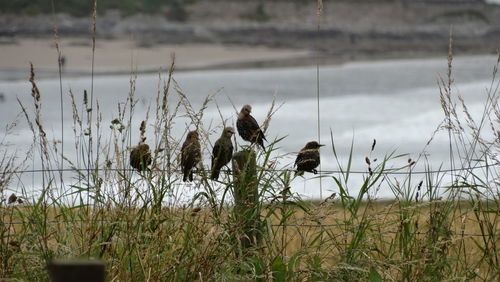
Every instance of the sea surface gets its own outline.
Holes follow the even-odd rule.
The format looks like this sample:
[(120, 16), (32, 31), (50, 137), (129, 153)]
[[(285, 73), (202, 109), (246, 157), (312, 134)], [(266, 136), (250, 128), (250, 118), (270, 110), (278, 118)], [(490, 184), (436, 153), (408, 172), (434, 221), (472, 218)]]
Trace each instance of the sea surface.
[[(169, 107), (173, 112), (179, 100), (179, 91), (185, 95), (194, 109), (199, 110), (207, 96), (213, 95), (202, 117), (202, 127), (211, 134), (204, 141), (204, 164), (208, 167), (211, 146), (219, 136), (223, 118), (226, 125), (235, 125), (237, 111), (245, 104), (252, 104), (253, 115), (259, 123), (263, 122), (274, 100), (277, 110), (272, 116), (266, 133), (268, 144), (282, 138), (275, 146), (271, 157), (276, 157), (281, 169), (292, 169), (296, 154), (308, 141), (318, 140), (327, 146), (321, 148), (321, 175), (307, 174), (292, 181), (292, 191), (306, 198), (323, 198), (339, 191), (332, 176), (341, 177), (336, 171), (347, 167), (352, 145), (352, 170), (361, 173), (352, 175), (347, 186), (350, 193), (355, 195), (369, 171), (364, 157), (369, 157), (374, 169), (388, 154), (408, 154), (387, 162), (387, 167), (397, 168), (407, 165), (408, 159), (419, 160), (412, 170), (419, 172), (426, 166), (432, 169), (446, 169), (450, 166), (448, 132), (441, 127), (444, 117), (440, 102), (439, 79), (447, 80), (447, 58), (438, 58), (355, 62), (339, 65), (284, 68), (235, 70), (191, 71), (174, 73), (169, 95)], [(96, 75), (93, 80), (89, 77), (62, 77), (62, 117), (60, 99), (61, 91), (59, 79), (41, 79), (36, 81), (41, 93), (41, 117), (49, 140), (64, 141), (64, 153), (74, 164), (82, 163), (76, 157), (70, 90), (76, 98), (80, 115), (84, 89), (94, 98), (93, 105), (98, 105), (102, 120), (101, 132), (104, 140), (109, 140), (111, 120), (119, 116), (118, 104), (125, 102), (132, 91), (137, 102), (132, 121), (131, 145), (139, 142), (139, 126), (150, 108), (147, 133), (151, 135), (156, 97), (162, 90), (167, 74)], [(18, 100), (27, 108), (32, 120), (34, 116), (33, 99), (31, 95), (31, 84), (26, 80), (10, 80), (0, 76), (0, 93), (4, 93), (0, 105), (1, 136), (11, 152), (16, 149), (22, 160), (33, 141), (33, 136), (24, 116), (20, 114), (21, 109)], [(452, 97), (457, 104), (459, 94), (465, 100), (469, 113), (476, 119), (481, 118), (491, 81), (496, 55), (454, 57), (452, 73)], [(182, 105), (172, 127), (171, 137), (181, 143), (185, 137), (186, 130), (195, 128)], [(29, 174), (23, 174), (12, 181), (6, 194), (23, 189), (35, 192), (40, 185), (40, 177)], [(386, 184), (369, 191), (371, 196), (381, 198), (392, 198), (396, 195)], [(35, 153), (26, 163), (25, 169), (42, 169)], [(424, 176), (416, 173), (410, 186), (415, 186)], [(180, 193), (181, 197), (189, 197), (197, 189), (190, 186), (189, 192)], [(17, 125), (7, 133), (6, 126), (14, 121)], [(463, 112), (459, 104), (456, 112), (463, 118)], [(238, 146), (247, 144), (237, 136)], [(370, 150), (375, 139), (376, 145), (373, 151)], [(386, 181), (393, 181), (389, 175)]]

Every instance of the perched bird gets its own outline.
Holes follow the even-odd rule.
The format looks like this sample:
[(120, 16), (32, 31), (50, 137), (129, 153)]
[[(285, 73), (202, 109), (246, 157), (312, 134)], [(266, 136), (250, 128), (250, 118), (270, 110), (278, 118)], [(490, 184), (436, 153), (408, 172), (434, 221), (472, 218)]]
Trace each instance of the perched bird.
[(296, 159), (295, 164), (297, 168), (296, 175), (303, 175), (304, 172), (311, 172), (317, 174), (316, 168), (320, 163), (320, 158), (319, 147), (325, 146), (315, 141), (311, 141), (306, 144), (305, 147), (300, 150)]
[(192, 169), (198, 164), (201, 159), (201, 147), (199, 139), (198, 131), (190, 131), (187, 136), (182, 146), (181, 151), (181, 163), (183, 174), (183, 181), (186, 182), (189, 177), (189, 181), (193, 181), (193, 173)]
[(139, 171), (143, 171), (150, 168), (147, 167), (152, 163), (152, 158), (150, 150), (149, 145), (148, 145), (144, 143), (139, 143), (138, 145), (131, 150), (130, 157), (130, 164), (131, 166)]
[(262, 147), (265, 151), (264, 143), (263, 145), (263, 140), (267, 141), (262, 131), (254, 117), (250, 114), (252, 109), (251, 105), (244, 105), (238, 115), (237, 124), (237, 128), (238, 132), (243, 139), (252, 143), (256, 143)]
[(233, 152), (233, 145), (231, 141), (231, 136), (235, 133), (234, 128), (230, 127), (225, 127), (220, 138), (216, 141), (212, 152), (211, 179), (217, 180), (219, 176), (221, 168), (227, 164), (231, 160)]

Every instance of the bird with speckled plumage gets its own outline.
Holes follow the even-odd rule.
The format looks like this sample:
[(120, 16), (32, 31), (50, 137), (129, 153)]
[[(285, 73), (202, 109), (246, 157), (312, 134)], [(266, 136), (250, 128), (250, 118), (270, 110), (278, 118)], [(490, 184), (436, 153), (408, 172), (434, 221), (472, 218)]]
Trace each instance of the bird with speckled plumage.
[(231, 160), (233, 153), (233, 145), (231, 139), (232, 135), (235, 133), (234, 128), (230, 127), (226, 127), (223, 131), (220, 138), (215, 142), (212, 152), (211, 178), (210, 179), (217, 180), (219, 176), (221, 168), (227, 164)]
[(263, 142), (265, 140), (267, 141), (265, 137), (263, 132), (255, 119), (251, 114), (252, 108), (250, 105), (244, 105), (238, 115), (237, 124), (237, 129), (239, 134), (243, 140), (253, 143), (257, 143), (259, 145), (265, 150)]
[(296, 171), (296, 175), (302, 175), (306, 172), (310, 172), (316, 174), (317, 174), (316, 166), (317, 168), (320, 163), (320, 156), (319, 147), (325, 146), (315, 141), (310, 141), (300, 150), (295, 161), (295, 165), (297, 169)]
[(199, 139), (198, 131), (190, 131), (187, 136), (182, 146), (181, 151), (181, 165), (183, 173), (183, 182), (189, 181), (193, 181), (193, 170), (200, 161), (201, 159), (201, 147)]

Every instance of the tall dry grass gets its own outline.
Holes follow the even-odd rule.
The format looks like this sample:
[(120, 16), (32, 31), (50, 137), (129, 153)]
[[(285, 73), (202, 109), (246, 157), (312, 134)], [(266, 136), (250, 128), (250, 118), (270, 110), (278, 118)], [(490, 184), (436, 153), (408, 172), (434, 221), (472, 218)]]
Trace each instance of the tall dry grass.
[[(500, 148), (498, 92), (499, 84), (497, 73), (500, 55), (494, 67), (481, 120), (473, 120), (464, 100), (453, 94), (453, 55), (450, 41), (448, 72), (439, 82), (444, 119), (439, 129), (448, 132), (451, 171), (426, 171), (423, 177), (413, 174), (414, 163), (426, 163), (425, 155), (396, 169), (392, 164), (406, 156), (393, 153), (376, 162), (370, 157), (366, 158), (367, 167), (361, 187), (352, 187), (352, 147), (347, 162), (341, 162), (332, 134), (330, 144), (340, 172), (320, 176), (334, 179), (338, 192), (319, 202), (308, 202), (290, 191), (294, 172), (281, 164), (276, 149), (282, 139), (271, 142), (266, 151), (256, 154), (256, 165), (241, 166), (248, 177), (236, 178), (227, 170), (220, 182), (210, 181), (206, 167), (199, 166), (194, 184), (198, 191), (187, 204), (181, 202), (177, 194), (182, 185), (178, 157), (184, 136), (174, 136), (171, 129), (177, 120), (189, 118), (189, 128), (198, 130), (204, 155), (210, 155), (213, 140), (227, 123), (227, 113), (220, 112), (220, 124), (204, 124), (204, 111), (213, 103), (213, 96), (208, 96), (199, 109), (194, 108), (180, 88), (176, 86), (174, 57), (167, 73), (159, 73), (158, 91), (155, 100), (139, 124), (132, 124), (136, 106), (134, 73), (130, 79), (130, 91), (126, 100), (118, 104), (116, 118), (106, 122), (91, 88), (90, 94), (70, 92), (74, 143), (64, 145), (74, 147), (77, 155), (72, 159), (61, 152), (61, 144), (51, 141), (42, 121), (44, 95), (38, 90), (35, 69), (31, 67), (32, 105), (20, 104), (21, 112), (32, 133), (33, 143), (23, 160), (7, 147), (0, 147), (0, 220), (0, 277), (7, 279), (48, 280), (45, 264), (56, 258), (84, 258), (105, 260), (108, 280), (130, 281), (227, 280), (430, 281), (455, 280), (497, 281), (500, 275), (499, 248), (499, 185), (498, 154)], [(14, 201), (9, 200), (8, 185), (16, 181), (17, 171), (25, 169), (35, 157), (41, 162), (41, 186), (34, 197), (23, 186)], [(129, 166), (130, 150), (139, 142), (150, 144), (152, 159), (150, 167), (139, 172)], [(253, 201), (232, 201), (247, 185), (257, 188), (257, 194), (245, 195)], [(395, 200), (380, 202), (374, 196), (379, 189), (392, 189)], [(273, 102), (264, 124), (269, 125), (276, 108)], [(70, 167), (64, 174), (73, 176), (70, 182), (59, 173), (62, 167)], [(391, 177), (394, 172), (401, 173), (398, 179)], [(12, 125), (6, 133), (16, 129)]]

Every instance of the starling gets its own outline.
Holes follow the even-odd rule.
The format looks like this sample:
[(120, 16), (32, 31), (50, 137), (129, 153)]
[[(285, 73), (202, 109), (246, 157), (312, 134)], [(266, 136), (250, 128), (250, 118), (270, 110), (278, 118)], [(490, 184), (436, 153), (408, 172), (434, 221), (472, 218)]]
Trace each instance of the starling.
[(316, 168), (320, 163), (320, 157), (319, 148), (324, 145), (320, 144), (315, 141), (311, 141), (306, 144), (305, 147), (300, 150), (296, 159), (295, 164), (297, 168), (296, 175), (301, 175), (305, 172), (311, 172), (317, 174)]
[(250, 114), (252, 109), (250, 105), (246, 105), (242, 107), (242, 108), (238, 116), (237, 123), (237, 129), (239, 133), (243, 140), (248, 141), (252, 143), (256, 143), (262, 147), (265, 151), (264, 143), (263, 145), (263, 140), (266, 140), (264, 134), (260, 128), (257, 122), (254, 117)]
[(231, 141), (231, 136), (235, 133), (234, 128), (230, 127), (226, 127), (223, 131), (222, 135), (215, 143), (212, 154), (212, 164), (211, 179), (217, 180), (219, 176), (221, 168), (225, 165), (231, 160), (233, 152), (233, 145)]
[(193, 173), (192, 169), (198, 164), (201, 159), (201, 147), (199, 139), (198, 131), (192, 131), (187, 134), (186, 140), (183, 143), (181, 151), (181, 163), (183, 174), (183, 181), (186, 182), (189, 177), (189, 181), (193, 181)]
[(149, 145), (148, 145), (144, 143), (140, 143), (135, 147), (132, 150), (130, 154), (130, 164), (131, 166), (139, 171), (143, 171), (147, 169), (148, 169), (148, 167), (152, 162), (152, 158), (150, 150)]

